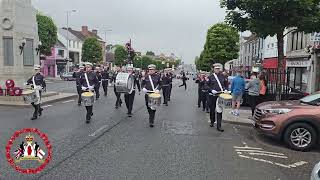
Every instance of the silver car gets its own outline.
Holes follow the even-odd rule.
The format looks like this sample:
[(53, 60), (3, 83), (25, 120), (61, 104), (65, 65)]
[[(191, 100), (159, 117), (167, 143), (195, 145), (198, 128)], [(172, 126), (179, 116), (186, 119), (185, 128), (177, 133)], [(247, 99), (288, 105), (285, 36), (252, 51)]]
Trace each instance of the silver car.
[(311, 177), (310, 179), (313, 180), (320, 180), (320, 162), (317, 164), (316, 164), (312, 172)]

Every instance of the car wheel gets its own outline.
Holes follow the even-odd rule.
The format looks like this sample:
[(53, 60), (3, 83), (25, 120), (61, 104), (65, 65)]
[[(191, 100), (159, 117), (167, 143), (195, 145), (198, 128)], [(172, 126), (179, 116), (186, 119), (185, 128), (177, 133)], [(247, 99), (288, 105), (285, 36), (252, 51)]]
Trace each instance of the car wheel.
[(290, 125), (286, 130), (284, 136), (284, 140), (289, 147), (294, 150), (301, 151), (305, 151), (309, 150), (314, 146), (317, 141), (317, 134), (314, 128), (308, 124), (304, 123), (297, 123)]

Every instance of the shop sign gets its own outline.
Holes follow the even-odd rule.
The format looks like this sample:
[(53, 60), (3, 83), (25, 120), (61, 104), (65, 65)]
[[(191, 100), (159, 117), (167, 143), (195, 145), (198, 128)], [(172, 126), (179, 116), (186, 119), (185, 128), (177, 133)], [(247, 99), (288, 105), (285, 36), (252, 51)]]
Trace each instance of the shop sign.
[(310, 60), (306, 61), (300, 60), (292, 60), (294, 61), (290, 60), (287, 60), (287, 67), (307, 67), (311, 66), (311, 62)]
[(320, 32), (314, 32), (310, 34), (310, 38), (311, 42), (319, 42), (320, 40)]

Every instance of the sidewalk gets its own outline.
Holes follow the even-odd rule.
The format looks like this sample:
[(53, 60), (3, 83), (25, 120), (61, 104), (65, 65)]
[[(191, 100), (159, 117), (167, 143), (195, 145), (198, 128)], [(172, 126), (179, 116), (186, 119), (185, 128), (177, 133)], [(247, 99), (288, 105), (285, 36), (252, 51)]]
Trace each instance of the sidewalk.
[(252, 126), (254, 122), (254, 121), (248, 118), (250, 115), (251, 117), (251, 110), (249, 109), (243, 108), (239, 110), (240, 116), (235, 116), (231, 114), (232, 109), (228, 109), (224, 110), (223, 115), (223, 122), (226, 123), (235, 124), (239, 125)]

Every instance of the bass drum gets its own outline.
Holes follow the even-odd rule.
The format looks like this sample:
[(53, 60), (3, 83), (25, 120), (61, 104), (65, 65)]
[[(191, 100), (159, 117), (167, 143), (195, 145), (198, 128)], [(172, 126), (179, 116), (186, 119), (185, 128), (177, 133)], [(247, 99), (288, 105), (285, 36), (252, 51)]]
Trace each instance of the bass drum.
[(134, 82), (134, 77), (128, 73), (119, 73), (116, 78), (115, 84), (116, 92), (119, 93), (129, 93), (133, 90)]

